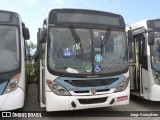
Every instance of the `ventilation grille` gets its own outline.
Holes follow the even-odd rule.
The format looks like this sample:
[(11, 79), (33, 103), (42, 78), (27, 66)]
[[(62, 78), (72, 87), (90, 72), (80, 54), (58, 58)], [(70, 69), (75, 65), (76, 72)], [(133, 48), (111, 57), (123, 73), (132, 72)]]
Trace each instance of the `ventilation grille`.
[(102, 103), (106, 102), (107, 98), (108, 97), (102, 97), (104, 98), (99, 98), (85, 99), (78, 99), (78, 100), (80, 104), (91, 104)]
[(110, 78), (106, 79), (99, 79), (85, 80), (66, 80), (64, 81), (76, 87), (93, 87), (104, 86), (109, 85), (116, 81), (117, 80), (119, 79), (117, 78)]

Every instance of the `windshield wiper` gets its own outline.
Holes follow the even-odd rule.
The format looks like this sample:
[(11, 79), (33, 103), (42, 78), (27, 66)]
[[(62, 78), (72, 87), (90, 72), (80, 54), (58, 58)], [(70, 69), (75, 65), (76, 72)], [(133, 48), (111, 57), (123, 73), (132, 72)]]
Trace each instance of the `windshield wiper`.
[[(83, 58), (83, 53), (81, 41), (79, 35), (78, 35), (73, 27), (74, 26), (71, 26), (69, 27), (71, 32), (76, 44), (79, 45), (81, 52), (81, 56), (82, 54), (81, 59)], [(76, 45), (75, 46), (76, 48)]]
[[(106, 31), (105, 35), (103, 37), (102, 35), (101, 42), (101, 53), (106, 53), (105, 52), (105, 48), (107, 43), (108, 42), (111, 31), (111, 28), (108, 28)], [(102, 51), (103, 48), (103, 52)]]

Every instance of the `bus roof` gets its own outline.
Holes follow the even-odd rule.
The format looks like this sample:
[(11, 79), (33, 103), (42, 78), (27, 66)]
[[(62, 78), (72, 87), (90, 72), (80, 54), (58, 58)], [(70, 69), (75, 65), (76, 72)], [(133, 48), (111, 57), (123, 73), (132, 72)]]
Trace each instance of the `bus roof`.
[(13, 13), (19, 15), (19, 13), (15, 11), (11, 10), (4, 10), (0, 9), (0, 12), (8, 12)]
[(49, 15), (52, 11), (70, 11), (70, 12), (74, 11), (87, 12), (93, 12), (94, 13), (95, 12), (105, 14), (110, 14), (119, 16), (123, 17), (119, 14), (117, 14), (109, 12), (97, 10), (89, 9), (84, 9), (70, 8), (58, 8), (56, 9), (52, 9), (49, 11)]
[(0, 10), (0, 17), (1, 15), (0, 20), (0, 24), (13, 24), (11, 25), (15, 24), (13, 25), (19, 25), (19, 23), (21, 20), (21, 15), (18, 13), (14, 11), (8, 10)]
[(130, 30), (131, 29), (132, 30), (137, 29), (143, 27), (146, 29), (148, 29), (147, 22), (150, 21), (156, 21), (156, 20), (160, 21), (160, 19), (145, 19), (147, 20), (140, 21), (131, 25), (126, 27), (126, 31)]

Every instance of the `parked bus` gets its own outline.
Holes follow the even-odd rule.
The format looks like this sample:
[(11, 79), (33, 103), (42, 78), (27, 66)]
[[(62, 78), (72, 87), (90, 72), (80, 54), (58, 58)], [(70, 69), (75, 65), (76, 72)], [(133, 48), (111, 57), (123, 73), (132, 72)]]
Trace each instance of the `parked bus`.
[(139, 96), (145, 99), (153, 101), (160, 101), (160, 53), (160, 19), (155, 19), (151, 20), (145, 20), (134, 24), (127, 28), (131, 30), (132, 31), (129, 37), (129, 57), (130, 67), (129, 72), (130, 70), (131, 86), (131, 93), (137, 96)]
[(24, 104), (25, 94), (26, 90), (25, 89), (26, 81), (25, 76), (26, 78), (25, 71), (25, 40), (29, 39), (29, 32), (28, 28), (26, 28), (24, 23), (23, 23), (19, 14), (15, 12), (9, 11), (0, 10), (0, 111), (18, 109), (18, 108), (22, 108)]
[(93, 108), (102, 107), (121, 105), (125, 105), (129, 103), (130, 88), (129, 79), (129, 67), (128, 58), (127, 41), (125, 33), (125, 24), (122, 16), (117, 14), (110, 13), (101, 11), (90, 10), (76, 9), (52, 9), (43, 23), (43, 28), (39, 28), (37, 33), (38, 37), (38, 52), (37, 50), (38, 59), (37, 64), (38, 62), (39, 73), (37, 73), (39, 82), (39, 98), (41, 107), (46, 107), (46, 111), (57, 111), (72, 110)]

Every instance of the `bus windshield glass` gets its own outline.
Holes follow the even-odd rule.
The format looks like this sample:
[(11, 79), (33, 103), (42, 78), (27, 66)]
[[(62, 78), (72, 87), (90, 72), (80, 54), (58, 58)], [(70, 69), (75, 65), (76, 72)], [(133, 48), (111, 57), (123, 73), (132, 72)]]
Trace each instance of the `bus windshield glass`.
[(0, 60), (0, 73), (9, 72), (15, 70), (19, 67), (19, 45), (18, 28), (14, 26), (12, 26), (0, 25), (0, 57), (1, 55)]
[(154, 68), (156, 71), (160, 71), (160, 32), (155, 32), (154, 34), (155, 38), (154, 39), (154, 43), (151, 47), (152, 61), (153, 70)]
[(71, 28), (50, 28), (49, 33), (49, 45), (48, 52), (48, 64), (50, 69), (54, 71), (63, 73), (80, 74), (103, 74), (120, 72), (126, 70), (128, 66), (127, 57), (127, 51), (126, 53), (127, 48), (125, 32), (121, 31), (108, 30), (92, 29), (85, 29), (75, 28), (74, 31), (76, 32), (71, 31)]

